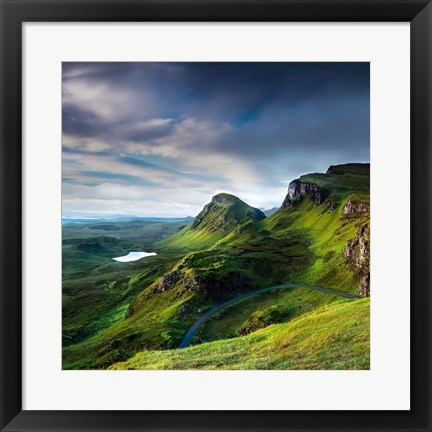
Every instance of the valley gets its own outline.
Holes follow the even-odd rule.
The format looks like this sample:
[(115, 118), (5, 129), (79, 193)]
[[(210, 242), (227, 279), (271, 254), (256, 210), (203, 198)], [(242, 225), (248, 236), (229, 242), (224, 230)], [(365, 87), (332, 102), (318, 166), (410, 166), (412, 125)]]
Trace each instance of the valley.
[[(63, 225), (63, 369), (369, 369), (370, 225), (369, 164), (347, 164), (329, 167), (326, 173), (304, 175), (290, 182), (280, 208), (264, 212), (228, 193), (214, 195), (194, 219), (74, 221)], [(156, 254), (133, 261), (119, 263), (112, 258), (127, 256), (134, 251), (146, 251)]]

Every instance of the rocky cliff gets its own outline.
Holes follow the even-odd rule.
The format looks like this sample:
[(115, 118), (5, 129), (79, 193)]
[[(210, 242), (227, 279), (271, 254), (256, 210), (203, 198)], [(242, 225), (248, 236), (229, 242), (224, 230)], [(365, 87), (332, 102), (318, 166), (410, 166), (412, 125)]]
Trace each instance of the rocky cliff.
[(311, 199), (315, 205), (319, 205), (323, 203), (325, 199), (329, 196), (330, 192), (326, 190), (321, 188), (315, 184), (311, 183), (306, 183), (299, 180), (293, 180), (289, 185), (287, 195), (285, 199), (282, 204), (282, 208), (295, 208), (303, 197), (307, 196), (307, 195), (311, 197)]
[(358, 201), (348, 200), (344, 206), (342, 211), (344, 216), (351, 215), (359, 215), (364, 216), (368, 214), (370, 210), (370, 208), (368, 204), (363, 202)]
[(355, 237), (347, 242), (344, 248), (344, 255), (350, 265), (357, 269), (360, 277), (360, 284), (358, 294), (362, 296), (369, 297), (370, 295), (370, 229), (368, 224), (365, 224), (357, 229), (357, 232)]
[(208, 272), (204, 274), (198, 274), (194, 271), (184, 272), (177, 269), (167, 273), (163, 276), (155, 290), (157, 292), (163, 292), (171, 290), (176, 290), (176, 297), (180, 297), (184, 294), (190, 292), (196, 292), (202, 294), (207, 298), (217, 302), (228, 299), (235, 293), (243, 291), (248, 291), (254, 287), (246, 274), (240, 271), (231, 271), (224, 275), (219, 275), (213, 272)]

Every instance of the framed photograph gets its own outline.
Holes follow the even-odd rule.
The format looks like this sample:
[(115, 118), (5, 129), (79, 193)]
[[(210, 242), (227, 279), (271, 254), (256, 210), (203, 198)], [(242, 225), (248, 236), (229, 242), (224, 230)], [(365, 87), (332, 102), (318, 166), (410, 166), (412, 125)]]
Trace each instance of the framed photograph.
[(186, 1), (1, 1), (1, 84), (1, 431), (243, 430), (248, 431), (384, 430), (431, 431), (431, 151), (432, 7), (429, 1), (342, 2)]

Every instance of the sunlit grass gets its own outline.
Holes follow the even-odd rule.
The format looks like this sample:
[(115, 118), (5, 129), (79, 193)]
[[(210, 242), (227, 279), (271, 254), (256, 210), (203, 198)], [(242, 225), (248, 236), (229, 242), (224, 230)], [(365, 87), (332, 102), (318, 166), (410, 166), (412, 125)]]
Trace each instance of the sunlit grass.
[(370, 365), (369, 311), (369, 299), (353, 301), (344, 301), (319, 309), (286, 324), (275, 324), (244, 337), (207, 343), (179, 350), (157, 351), (146, 351), (139, 353), (127, 361), (113, 365), (110, 369), (238, 369), (242, 370), (253, 369), (319, 369), (323, 370), (340, 369), (346, 370), (355, 369), (369, 369)]

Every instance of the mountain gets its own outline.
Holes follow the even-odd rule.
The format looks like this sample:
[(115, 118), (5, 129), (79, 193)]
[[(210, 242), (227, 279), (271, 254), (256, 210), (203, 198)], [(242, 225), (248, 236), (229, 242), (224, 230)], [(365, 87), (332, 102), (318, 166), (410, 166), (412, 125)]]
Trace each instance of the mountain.
[[(233, 195), (219, 194), (212, 198), (190, 224), (154, 245), (158, 255), (151, 261), (137, 262), (132, 273), (116, 265), (95, 268), (100, 296), (96, 301), (92, 296), (94, 291), (86, 289), (93, 272), (83, 273), (81, 303), (76, 303), (77, 280), (71, 280), (68, 301), (69, 345), (63, 348), (63, 369), (107, 368), (121, 361), (120, 368), (261, 368), (363, 369), (369, 366), (369, 299), (342, 300), (338, 292), (364, 297), (370, 296), (370, 231), (369, 164), (332, 165), (325, 173), (307, 174), (291, 181), (280, 208), (267, 218), (262, 211), (252, 207)], [(190, 327), (205, 313), (217, 306), (240, 295), (286, 283), (295, 283), (303, 286), (260, 294), (230, 306), (207, 320), (192, 340), (193, 347), (175, 351)], [(118, 297), (118, 305), (89, 318), (89, 312), (104, 301), (109, 292)], [(314, 291), (310, 286), (324, 289)]]
[(266, 218), (265, 214), (259, 209), (252, 207), (237, 197), (233, 195), (225, 193), (220, 193), (212, 197), (211, 201), (205, 205), (201, 212), (197, 215), (191, 224), (186, 226), (172, 237), (161, 243), (160, 246), (164, 247), (186, 249), (194, 249), (212, 245), (218, 240), (225, 237), (241, 225), (258, 223)]
[(240, 223), (245, 219), (249, 219), (253, 221), (259, 221), (265, 219), (265, 214), (260, 210), (250, 206), (240, 199), (235, 196), (225, 193), (220, 193), (212, 198), (211, 202), (205, 205), (202, 211), (196, 217), (191, 226), (191, 230), (196, 231), (201, 231), (205, 230), (209, 232), (214, 232), (219, 230), (225, 233), (229, 233)]
[(263, 210), (263, 212), (267, 217), (270, 216), (278, 210), (280, 208), (274, 207), (273, 208), (265, 210)]
[(193, 217), (174, 218), (154, 217), (127, 216), (109, 216), (107, 217), (81, 218), (69, 217), (62, 217), (62, 225), (75, 224), (101, 223), (114, 222), (146, 221), (158, 222), (175, 223), (190, 223), (193, 219)]

